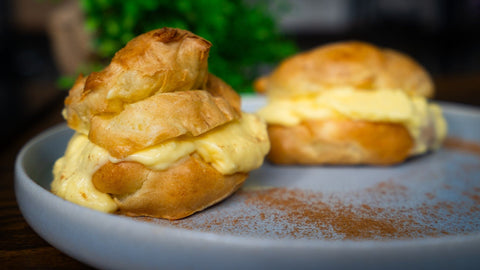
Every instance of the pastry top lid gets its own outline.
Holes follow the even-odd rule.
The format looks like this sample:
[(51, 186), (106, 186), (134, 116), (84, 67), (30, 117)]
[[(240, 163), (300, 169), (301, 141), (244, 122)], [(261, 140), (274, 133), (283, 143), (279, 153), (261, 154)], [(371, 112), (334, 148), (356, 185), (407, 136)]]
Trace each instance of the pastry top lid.
[(141, 35), (133, 39), (123, 48), (117, 52), (107, 67), (99, 72), (93, 72), (86, 77), (80, 76), (70, 91), (65, 101), (64, 115), (69, 126), (78, 132), (88, 135), (92, 142), (108, 150), (112, 156), (123, 157), (145, 148), (179, 136), (197, 136), (240, 117), (240, 97), (231, 87), (220, 79), (208, 73), (208, 55), (211, 46), (210, 42), (188, 31), (174, 28), (161, 28)]
[(378, 47), (368, 43), (356, 41), (348, 41), (324, 45), (291, 57), (283, 61), (269, 76), (259, 79), (256, 83), (257, 90), (267, 92), (270, 97), (285, 97), (316, 93), (341, 88), (351, 88), (361, 90), (399, 89), (413, 95), (432, 97), (434, 93), (434, 88), (430, 76), (423, 67), (410, 57), (397, 51)]

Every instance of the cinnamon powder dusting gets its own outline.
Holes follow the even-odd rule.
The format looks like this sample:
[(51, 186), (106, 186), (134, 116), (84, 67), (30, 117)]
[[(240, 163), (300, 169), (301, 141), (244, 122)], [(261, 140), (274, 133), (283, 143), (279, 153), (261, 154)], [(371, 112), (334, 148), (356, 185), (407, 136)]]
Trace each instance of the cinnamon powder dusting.
[(439, 160), (456, 160), (455, 168), (449, 164), (429, 167), (424, 165), (408, 171), (414, 175), (404, 174), (399, 178), (381, 181), (364, 188), (341, 192), (322, 192), (297, 188), (267, 187), (260, 184), (259, 188), (245, 187), (224, 201), (206, 210), (184, 219), (173, 221), (142, 217), (137, 219), (156, 223), (165, 226), (203, 232), (212, 232), (219, 234), (271, 239), (305, 239), (328, 240), (372, 240), (385, 241), (395, 239), (413, 239), (451, 235), (478, 234), (480, 230), (480, 168), (480, 144), (451, 137), (445, 141)]
[[(480, 196), (478, 187), (473, 188), (471, 192), (463, 194), (466, 200), (462, 202), (437, 200), (435, 195), (429, 192), (424, 194), (424, 202), (417, 205), (398, 207), (409, 200), (407, 187), (389, 180), (380, 183), (359, 193), (348, 194), (346, 198), (297, 189), (273, 188), (258, 190), (241, 190), (219, 207), (214, 207), (186, 219), (173, 221), (158, 220), (146, 218), (142, 219), (170, 226), (193, 230), (263, 238), (271, 238), (341, 240), (376, 240), (409, 239), (427, 237), (435, 237), (453, 234), (461, 234), (480, 231), (480, 214), (479, 210)], [(363, 202), (362, 198), (371, 198)]]
[(480, 156), (480, 144), (462, 139), (453, 137), (447, 137), (444, 142), (443, 145), (445, 148), (450, 149), (467, 152)]

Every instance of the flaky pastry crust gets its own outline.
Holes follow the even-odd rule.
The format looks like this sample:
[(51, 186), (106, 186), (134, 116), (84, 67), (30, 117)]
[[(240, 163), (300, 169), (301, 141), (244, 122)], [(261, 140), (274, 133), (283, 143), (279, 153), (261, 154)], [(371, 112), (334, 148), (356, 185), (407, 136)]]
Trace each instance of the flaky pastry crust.
[(135, 152), (157, 144), (169, 139), (184, 135), (197, 136), (239, 117), (239, 112), (235, 111), (224, 98), (212, 96), (209, 92), (201, 90), (194, 90), (169, 93), (163, 93), (135, 103), (127, 105), (124, 110), (115, 116), (107, 115), (94, 116), (91, 121), (90, 140), (100, 146), (108, 150), (112, 156), (121, 158)]
[[(256, 80), (254, 86), (257, 92), (266, 94), (269, 99), (288, 99), (300, 96), (306, 97), (327, 91), (345, 88), (361, 91), (380, 91), (384, 89), (405, 91), (411, 96), (433, 97), (434, 87), (429, 74), (414, 60), (405, 54), (389, 49), (381, 48), (364, 42), (350, 41), (329, 44), (291, 57), (285, 60), (269, 75)], [(268, 124), (269, 137), (271, 141), (271, 150), (267, 158), (274, 163), (281, 164), (360, 164), (387, 165), (402, 162), (410, 155), (415, 143), (406, 128), (400, 124), (351, 120), (347, 119), (330, 119), (326, 121), (307, 120), (295, 126), (285, 126), (274, 124)], [(430, 147), (435, 139), (435, 127), (432, 123), (433, 119), (428, 119), (429, 123), (422, 131), (421, 139), (428, 142)]]
[(277, 164), (303, 164), (307, 165), (322, 164), (363, 164), (386, 165), (398, 163), (406, 159), (413, 145), (413, 141), (405, 127), (399, 124), (343, 120), (308, 120), (298, 125), (289, 127), (280, 125), (269, 125), (268, 130), (271, 143), (271, 150), (268, 156), (269, 160)]
[(242, 115), (239, 95), (226, 83), (208, 72), (207, 59), (211, 43), (187, 31), (170, 28), (161, 28), (136, 37), (115, 54), (110, 64), (102, 71), (93, 73), (86, 77), (80, 76), (66, 98), (64, 115), (70, 127), (80, 133), (86, 134), (91, 142), (107, 150), (113, 159), (102, 165), (93, 173), (92, 181), (97, 190), (111, 195), (117, 204), (119, 213), (132, 216), (147, 216), (171, 219), (177, 219), (185, 217), (221, 201), (238, 189), (247, 177), (248, 172), (239, 172), (229, 175), (223, 175), (195, 153), (182, 158), (166, 169), (162, 170), (149, 169), (141, 163), (121, 160), (131, 154), (179, 137), (183, 139), (195, 137), (239, 119)]
[(282, 62), (271, 74), (258, 80), (255, 85), (258, 92), (267, 92), (270, 97), (289, 97), (320, 92), (345, 87), (351, 87), (355, 89), (364, 90), (399, 89), (415, 95), (430, 97), (434, 94), (433, 83), (428, 73), (421, 66), (408, 56), (399, 52), (388, 49), (383, 49), (367, 43), (355, 41), (347, 42), (332, 43), (291, 57)]
[(117, 203), (121, 214), (132, 216), (150, 216), (171, 219), (180, 219), (202, 210), (226, 198), (240, 187), (248, 175), (247, 173), (236, 173), (232, 175), (223, 175), (196, 155), (190, 155), (167, 169), (160, 171), (150, 170), (140, 163), (134, 162), (108, 163), (97, 170), (92, 179), (95, 186), (100, 191), (111, 194)]
[(240, 117), (240, 97), (232, 88), (220, 79), (208, 73), (207, 59), (211, 43), (187, 31), (169, 28), (162, 28), (139, 36), (131, 41), (122, 49), (116, 53), (110, 64), (103, 71), (91, 73), (88, 77), (80, 76), (70, 91), (65, 103), (65, 116), (70, 127), (84, 134), (88, 134), (92, 142), (108, 150), (113, 157), (122, 158), (134, 152), (176, 137), (184, 135), (196, 136)]

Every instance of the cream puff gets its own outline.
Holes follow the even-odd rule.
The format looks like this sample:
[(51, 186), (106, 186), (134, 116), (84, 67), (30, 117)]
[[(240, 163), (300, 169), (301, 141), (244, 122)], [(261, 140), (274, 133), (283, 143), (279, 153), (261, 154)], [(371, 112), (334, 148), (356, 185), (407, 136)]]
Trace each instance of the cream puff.
[(271, 148), (268, 157), (271, 162), (278, 164), (350, 164), (389, 165), (403, 162), (408, 158), (438, 148), (446, 135), (447, 127), (440, 107), (428, 100), (434, 96), (434, 86), (431, 78), (427, 71), (409, 56), (391, 49), (381, 48), (364, 42), (350, 41), (327, 44), (299, 54), (285, 60), (270, 74), (257, 80), (255, 86), (258, 92), (263, 92), (267, 97), (267, 105), (257, 113), (267, 122)]
[(246, 179), (249, 172), (261, 166), (270, 146), (265, 122), (257, 116), (240, 111), (240, 96), (226, 83), (208, 72), (208, 55), (211, 46), (210, 42), (188, 31), (170, 28), (162, 28), (138, 36), (117, 52), (107, 67), (99, 72), (94, 72), (86, 77), (79, 76), (65, 101), (64, 116), (68, 124), (75, 132), (68, 145), (64, 156), (57, 160), (53, 168), (54, 178), (51, 187), (53, 193), (67, 200), (100, 211), (135, 216), (147, 216), (170, 219), (179, 219), (200, 211), (226, 198), (238, 189)]

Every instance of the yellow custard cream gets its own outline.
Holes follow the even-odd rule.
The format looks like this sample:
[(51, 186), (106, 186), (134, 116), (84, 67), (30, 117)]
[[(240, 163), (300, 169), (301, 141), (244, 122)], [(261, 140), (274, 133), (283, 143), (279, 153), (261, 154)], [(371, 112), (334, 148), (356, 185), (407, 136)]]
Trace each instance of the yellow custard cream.
[(434, 104), (429, 104), (425, 97), (411, 96), (401, 90), (389, 89), (371, 91), (365, 90), (361, 91), (348, 88), (344, 88), (324, 92), (313, 96), (302, 96), (291, 98), (269, 100), (268, 104), (257, 113), (270, 124), (277, 124), (287, 126), (297, 125), (306, 119), (317, 119), (315, 120), (342, 118), (367, 121), (397, 123), (405, 125), (415, 142), (412, 154), (424, 153), (430, 144), (421, 133), (427, 125), (433, 124), (436, 135), (437, 141), (432, 143), (433, 148), (437, 148), (446, 134), (447, 127), (440, 108)]
[(195, 138), (174, 139), (135, 153), (123, 159), (116, 159), (110, 156), (106, 150), (90, 142), (86, 136), (77, 132), (72, 138), (68, 145), (64, 156), (57, 161), (54, 166), (54, 180), (52, 184), (52, 192), (61, 197), (77, 204), (105, 212), (113, 212), (118, 208), (110, 195), (98, 191), (94, 186), (91, 179), (96, 170), (109, 161), (116, 163), (123, 161), (133, 161), (141, 163), (150, 169), (159, 170), (164, 170), (182, 158), (192, 153), (196, 152), (208, 163), (221, 173), (226, 175), (238, 172), (247, 172), (261, 166), (265, 155), (270, 150), (270, 145), (264, 123), (260, 118), (252, 114), (243, 113), (241, 119), (230, 123)]
[[(241, 119), (216, 129), (203, 135), (194, 138), (170, 140), (161, 144), (135, 153), (122, 160), (139, 162), (151, 169), (158, 170), (162, 170), (167, 168), (179, 159), (196, 151), (201, 156), (203, 160), (210, 164), (217, 170), (223, 174), (227, 175), (239, 172), (246, 172), (261, 166), (265, 155), (270, 150), (270, 145), (264, 123), (256, 115), (244, 113)], [(117, 162), (122, 161), (111, 158), (112, 162)]]
[(54, 179), (51, 185), (52, 192), (60, 197), (77, 204), (104, 212), (114, 212), (118, 207), (110, 195), (101, 192), (96, 189), (91, 180), (93, 173), (109, 160), (109, 153), (104, 149), (97, 146), (89, 141), (87, 136), (80, 133), (75, 133), (68, 145), (64, 156), (56, 161), (53, 171)]

